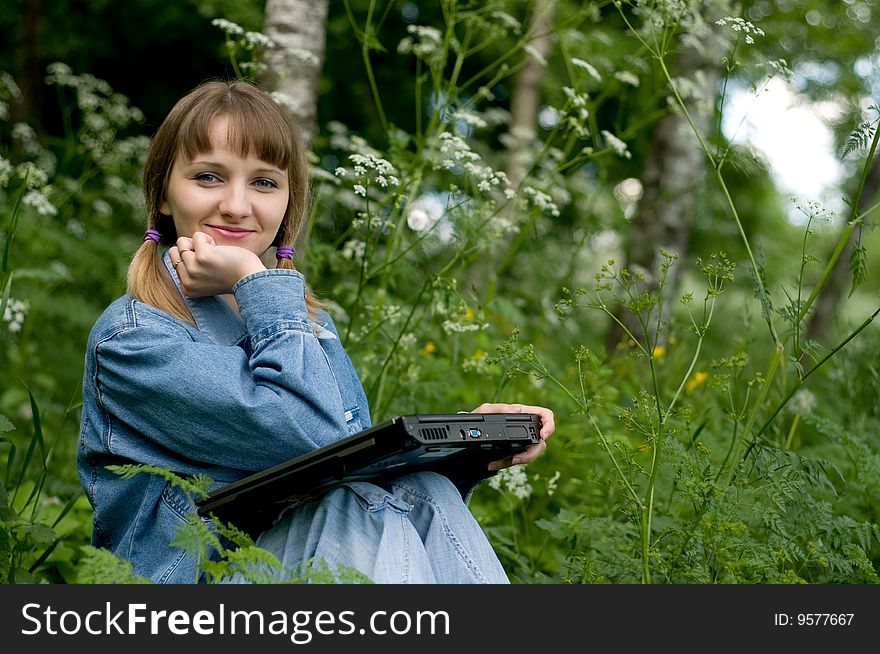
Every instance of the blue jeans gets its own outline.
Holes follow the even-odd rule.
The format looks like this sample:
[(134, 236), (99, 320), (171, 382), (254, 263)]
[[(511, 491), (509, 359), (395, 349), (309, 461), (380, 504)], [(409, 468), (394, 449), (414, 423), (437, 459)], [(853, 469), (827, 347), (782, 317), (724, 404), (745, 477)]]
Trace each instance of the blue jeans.
[[(455, 486), (443, 475), (425, 471), (402, 476), (392, 481), (387, 489), (368, 482), (346, 483), (285, 512), (276, 524), (258, 537), (257, 545), (273, 553), (285, 568), (292, 570), (309, 560), (324, 561), (334, 573), (339, 566), (355, 569), (376, 583), (397, 584), (449, 584), (482, 583), (505, 584), (509, 581), (492, 547)], [(239, 574), (231, 583), (245, 583)]]

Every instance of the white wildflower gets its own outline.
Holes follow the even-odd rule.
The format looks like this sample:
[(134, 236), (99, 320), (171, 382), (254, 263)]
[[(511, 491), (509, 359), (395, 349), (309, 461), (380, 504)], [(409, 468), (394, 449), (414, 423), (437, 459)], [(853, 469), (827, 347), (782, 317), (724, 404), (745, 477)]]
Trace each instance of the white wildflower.
[(8, 328), (11, 333), (18, 333), (20, 332), (29, 307), (29, 303), (25, 301), (9, 298), (4, 311), (3, 320), (8, 323)]
[(464, 322), (459, 322), (451, 320), (447, 320), (442, 323), (443, 330), (448, 334), (461, 333), (484, 330), (488, 328), (488, 323)]
[(638, 87), (640, 85), (640, 81), (638, 77), (633, 73), (629, 71), (619, 71), (615, 73), (614, 77), (618, 80), (626, 84), (628, 84), (634, 87)]
[(21, 97), (21, 92), (20, 88), (15, 81), (12, 75), (5, 71), (0, 71), (0, 91), (5, 90), (7, 95), (13, 99), (17, 99)]
[(432, 41), (438, 44), (442, 42), (443, 35), (441, 31), (433, 27), (416, 25), (410, 25), (407, 29), (408, 32), (422, 39)]
[(574, 89), (570, 87), (564, 86), (562, 89), (572, 106), (578, 109), (585, 109), (589, 98), (587, 94), (578, 92)]
[(792, 398), (791, 402), (792, 409), (799, 413), (811, 413), (817, 402), (817, 397), (807, 389), (803, 388), (796, 392)]
[(542, 66), (546, 67), (548, 64), (547, 60), (539, 50), (530, 44), (523, 47), (525, 52), (533, 58), (538, 63)]
[(412, 36), (406, 37), (399, 42), (397, 50), (399, 54), (413, 54), (420, 58), (428, 58), (439, 53), (442, 42), (443, 36), (441, 32), (435, 28), (426, 26), (411, 25), (406, 29)]
[(315, 67), (320, 66), (320, 58), (313, 53), (307, 50), (300, 48), (286, 48), (285, 52), (296, 61)]
[(274, 41), (263, 33), (250, 31), (245, 33), (244, 40), (246, 46), (251, 48), (256, 47), (274, 48), (276, 45)]
[(232, 36), (240, 36), (244, 34), (245, 30), (237, 24), (231, 21), (221, 18), (211, 20), (211, 25), (217, 27)]
[(37, 152), (43, 149), (39, 146), (38, 137), (35, 130), (27, 123), (17, 122), (13, 126), (11, 135), (13, 139), (19, 142), (26, 150), (30, 154), (35, 154), (34, 145)]
[(355, 184), (353, 187), (354, 193), (362, 197), (366, 197), (366, 189), (363, 185), (359, 184)]
[(0, 155), (0, 188), (4, 188), (7, 184), (13, 173), (14, 169), (13, 165), (6, 159)]
[(51, 202), (45, 194), (43, 190), (32, 189), (26, 193), (22, 201), (26, 205), (33, 207), (40, 215), (52, 216), (57, 214), (57, 209)]
[(386, 160), (371, 154), (360, 154), (357, 153), (349, 155), (349, 158), (355, 166), (356, 173), (359, 167), (365, 173), (367, 169), (374, 170), (380, 175), (388, 175), (394, 172), (394, 167)]
[(112, 208), (110, 204), (105, 200), (101, 199), (96, 199), (92, 204), (92, 208), (95, 212), (97, 214), (101, 216), (109, 216), (112, 212)]
[(463, 371), (476, 374), (483, 375), (490, 373), (490, 366), (487, 362), (487, 353), (478, 350), (473, 357), (465, 358), (462, 362), (461, 367)]
[(578, 58), (571, 58), (571, 64), (584, 70), (597, 81), (602, 81), (601, 75), (598, 72), (594, 66), (583, 60)]
[(296, 100), (295, 98), (288, 94), (277, 91), (272, 91), (269, 95), (274, 102), (281, 107), (291, 112), (295, 113), (299, 111), (301, 107), (301, 103)]
[(347, 170), (343, 167), (337, 167), (334, 171), (334, 175), (341, 178), (346, 176), (347, 174)]
[(511, 115), (509, 111), (500, 107), (491, 107), (482, 113), (482, 117), (489, 126), (499, 126), (508, 124), (511, 119)]
[(560, 216), (560, 211), (550, 195), (543, 192), (530, 186), (526, 186), (523, 190), (524, 194), (530, 198), (535, 207), (555, 217)]
[(523, 466), (518, 465), (500, 469), (497, 474), (490, 478), (489, 485), (496, 490), (502, 490), (502, 485), (509, 492), (519, 499), (525, 500), (530, 496), (533, 490)]
[(613, 134), (606, 130), (602, 130), (601, 133), (610, 148), (619, 156), (629, 159), (631, 158), (631, 154), (628, 150), (627, 144)]
[(342, 257), (349, 260), (358, 261), (362, 259), (365, 252), (366, 242), (355, 239), (348, 239), (345, 243), (342, 249), (341, 254)]
[(48, 181), (48, 174), (42, 169), (32, 162), (28, 161), (18, 165), (15, 169), (16, 176), (26, 181), (26, 187), (30, 189), (35, 189), (44, 187)]
[(735, 17), (725, 17), (715, 21), (715, 24), (723, 27), (727, 27), (732, 31), (743, 35), (747, 44), (754, 44), (754, 36), (758, 36), (762, 37), (766, 35), (763, 30), (757, 27), (752, 23), (741, 18)]
[(552, 496), (555, 492), (557, 488), (559, 480), (561, 476), (561, 472), (557, 470), (552, 477), (548, 480), (547, 485), (547, 492), (548, 496)]
[(763, 65), (770, 69), (768, 75), (772, 77), (775, 76), (787, 80), (791, 79), (793, 73), (788, 64), (786, 59), (780, 58), (781, 59), (766, 61)]
[(456, 112), (451, 116), (454, 121), (461, 121), (470, 126), (477, 128), (484, 128), (488, 126), (488, 123), (482, 117), (475, 113), (461, 110)]
[(520, 34), (522, 26), (520, 22), (517, 19), (503, 11), (494, 11), (489, 15), (493, 18), (510, 29), (515, 34)]
[(50, 270), (60, 278), (71, 280), (73, 278), (68, 267), (62, 262), (57, 260), (53, 260), (49, 265)]
[(416, 343), (417, 339), (416, 335), (410, 332), (405, 334), (401, 336), (398, 342), (399, 349), (402, 350), (412, 349)]
[(606, 253), (617, 249), (620, 245), (620, 236), (618, 232), (612, 229), (606, 229), (600, 231), (592, 237), (592, 249), (598, 253)]
[(85, 239), (87, 235), (86, 229), (82, 222), (74, 219), (70, 219), (66, 225), (67, 232), (80, 239)]

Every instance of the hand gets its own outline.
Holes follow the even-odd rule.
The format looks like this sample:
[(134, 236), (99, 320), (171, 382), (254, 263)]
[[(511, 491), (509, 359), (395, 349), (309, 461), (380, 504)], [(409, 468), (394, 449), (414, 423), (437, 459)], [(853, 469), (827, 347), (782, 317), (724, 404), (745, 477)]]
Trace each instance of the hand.
[(217, 245), (211, 236), (202, 232), (195, 232), (191, 238), (185, 237), (178, 238), (175, 246), (169, 247), (169, 255), (180, 279), (183, 292), (190, 297), (201, 297), (231, 293), (234, 285), (245, 276), (266, 269), (256, 254), (243, 248)]
[(539, 415), (542, 422), (542, 427), (540, 433), (541, 442), (532, 445), (528, 448), (509, 457), (488, 463), (488, 469), (494, 471), (514, 465), (529, 463), (538, 457), (546, 448), (546, 440), (555, 430), (554, 414), (551, 410), (544, 407), (516, 404), (496, 404), (484, 403), (472, 411), (472, 413), (533, 413)]

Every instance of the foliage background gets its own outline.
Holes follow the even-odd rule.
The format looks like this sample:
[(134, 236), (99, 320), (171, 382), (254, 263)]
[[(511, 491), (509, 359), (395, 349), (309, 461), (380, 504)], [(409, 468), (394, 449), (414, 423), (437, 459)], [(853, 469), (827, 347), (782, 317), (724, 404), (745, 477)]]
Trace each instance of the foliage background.
[[(484, 401), (519, 401), (553, 407), (559, 427), (546, 454), (526, 469), (514, 468), (479, 488), (470, 502), (515, 582), (875, 583), (880, 562), (877, 326), (866, 321), (877, 309), (876, 184), (858, 195), (862, 172), (878, 168), (868, 157), (880, 99), (876, 1), (556, 3), (548, 55), (541, 69), (540, 106), (556, 118), (518, 147), (509, 124), (518, 71), (538, 60), (528, 22), (539, 2), (350, 2), (331, 2), (313, 163), (314, 211), (297, 258), (315, 291), (327, 298), (370, 396), (374, 422), (398, 412), (469, 409)], [(144, 231), (138, 172), (148, 138), (173, 102), (203, 78), (233, 75), (222, 33), (210, 20), (222, 17), (257, 32), (263, 23), (265, 3), (194, 0), (185, 3), (16, 0), (0, 7), (0, 157), (3, 319), (0, 326), (0, 444), (6, 465), (0, 500), (0, 575), (10, 582), (74, 583), (89, 556), (90, 508), (79, 490), (75, 466), (83, 351), (89, 328), (105, 306), (123, 291), (126, 266)], [(816, 198), (787, 199), (775, 188), (766, 161), (747, 147), (729, 144), (719, 130), (725, 76), (760, 87), (770, 63), (783, 60), (804, 97), (839, 103), (836, 131), (849, 177), (839, 194), (857, 204), (850, 215), (831, 215)], [(682, 116), (671, 89), (680, 90), (687, 108), (708, 107), (704, 134), (712, 153), (724, 152), (721, 187), (699, 150), (696, 165), (660, 178), (660, 205), (675, 189), (693, 200), (684, 247), (668, 259), (642, 223), (652, 158), (671, 152), (658, 142), (698, 147), (692, 133), (664, 134), (666, 116)], [(823, 283), (835, 299), (823, 332), (809, 335), (806, 304), (848, 222), (858, 247), (841, 261), (856, 274)], [(713, 20), (740, 15), (765, 33), (747, 48), (738, 33)], [(432, 46), (432, 34), (408, 31), (417, 24), (454, 37), (416, 56), (398, 45), (407, 38)], [(517, 155), (529, 171), (512, 200), (503, 192)], [(677, 57), (684, 45), (703, 40), (697, 65)], [(697, 90), (712, 70), (718, 77), (705, 98)], [(640, 246), (655, 253), (648, 266), (635, 255)]]

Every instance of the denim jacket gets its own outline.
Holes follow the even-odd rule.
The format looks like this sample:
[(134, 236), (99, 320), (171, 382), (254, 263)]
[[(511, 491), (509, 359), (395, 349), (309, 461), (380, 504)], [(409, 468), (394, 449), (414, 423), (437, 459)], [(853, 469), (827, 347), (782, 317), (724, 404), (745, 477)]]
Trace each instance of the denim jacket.
[[(85, 357), (82, 416), (78, 452), (78, 473), (94, 510), (92, 544), (109, 549), (132, 562), (134, 572), (160, 583), (192, 583), (198, 580), (196, 560), (172, 544), (177, 528), (194, 509), (185, 494), (158, 475), (143, 473), (125, 479), (105, 466), (131, 463), (154, 464), (184, 476), (204, 474), (218, 485), (229, 483), (371, 426), (366, 395), (329, 315), (322, 311), (316, 323), (309, 320), (304, 295), (305, 281), (297, 270), (270, 269), (242, 278), (232, 289), (241, 314), (236, 314), (222, 297), (185, 298), (197, 324), (197, 328), (127, 295), (110, 304), (91, 330)], [(179, 287), (179, 281), (166, 252), (165, 267)]]

